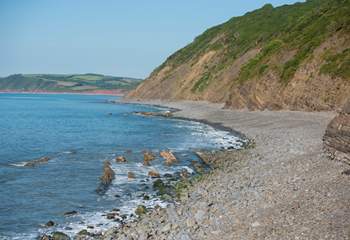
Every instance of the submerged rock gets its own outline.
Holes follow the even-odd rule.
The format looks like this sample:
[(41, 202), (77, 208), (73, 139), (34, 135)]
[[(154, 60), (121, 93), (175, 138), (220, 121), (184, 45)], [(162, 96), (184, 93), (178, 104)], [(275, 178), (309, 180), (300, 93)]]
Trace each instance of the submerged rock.
[(149, 166), (151, 161), (153, 161), (155, 158), (155, 156), (152, 152), (148, 151), (144, 151), (143, 156), (144, 154), (144, 158), (143, 165), (148, 166)]
[(120, 156), (116, 157), (116, 162), (120, 163), (124, 163), (127, 162), (126, 158), (123, 156)]
[(35, 167), (36, 165), (43, 164), (47, 163), (50, 159), (49, 157), (45, 156), (46, 157), (42, 157), (38, 159), (32, 160), (24, 164), (26, 165), (23, 166), (28, 167)]
[(128, 179), (135, 179), (135, 174), (132, 172), (128, 172)]
[(144, 112), (135, 112), (135, 114), (145, 116), (153, 116), (168, 117), (172, 117), (173, 115), (171, 111), (155, 112), (148, 112), (142, 111)]
[(104, 163), (103, 170), (103, 174), (100, 178), (101, 183), (97, 190), (97, 191), (99, 194), (103, 194), (108, 188), (110, 184), (111, 184), (115, 177), (115, 173), (111, 167), (111, 163), (109, 161), (105, 161)]
[(331, 121), (327, 127), (323, 140), (325, 149), (328, 154), (330, 158), (345, 162), (350, 164), (350, 99), (345, 105), (342, 111)]
[(165, 164), (169, 166), (175, 163), (176, 161), (177, 163), (177, 160), (173, 153), (171, 151), (165, 150), (166, 151), (161, 151), (160, 154), (160, 156), (164, 158), (165, 160)]
[(74, 211), (69, 211), (64, 213), (65, 216), (69, 216), (74, 215), (78, 213), (77, 211), (73, 210)]

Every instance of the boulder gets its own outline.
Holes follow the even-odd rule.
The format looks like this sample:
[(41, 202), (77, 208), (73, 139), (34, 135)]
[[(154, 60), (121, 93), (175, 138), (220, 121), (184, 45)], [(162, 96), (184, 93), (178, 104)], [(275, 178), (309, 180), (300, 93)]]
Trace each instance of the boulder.
[(52, 239), (55, 240), (70, 240), (71, 238), (66, 234), (62, 232), (53, 232), (52, 235)]
[(175, 163), (176, 161), (177, 163), (177, 160), (173, 153), (171, 151), (165, 150), (167, 151), (162, 151), (160, 152), (160, 156), (164, 158), (165, 160), (165, 164), (169, 166)]
[(100, 179), (101, 179), (101, 182), (106, 185), (109, 185), (115, 177), (115, 173), (111, 167), (111, 163), (109, 161), (105, 161), (104, 164), (103, 170), (103, 174)]
[(155, 156), (152, 152), (148, 151), (144, 151), (143, 156), (144, 154), (144, 158), (143, 165), (148, 166), (149, 166), (151, 161), (153, 161), (155, 158)]
[(160, 176), (161, 175), (157, 172), (153, 170), (152, 170), (148, 172), (148, 176), (152, 178), (159, 178)]
[(103, 169), (103, 173), (101, 177), (100, 176), (100, 181), (101, 181), (99, 186), (97, 190), (98, 193), (103, 194), (108, 188), (110, 184), (111, 184), (115, 177), (115, 173), (111, 167), (111, 163), (109, 161), (105, 161), (104, 164)]
[(123, 156), (120, 156), (116, 157), (116, 162), (120, 163), (124, 163), (127, 162), (126, 158)]
[(345, 105), (341, 112), (331, 121), (327, 127), (325, 134), (323, 138), (324, 146), (326, 152), (331, 159), (342, 161), (350, 164), (350, 100)]
[(136, 208), (135, 213), (136, 214), (139, 216), (140, 216), (147, 213), (147, 210), (145, 206), (144, 205), (140, 205)]

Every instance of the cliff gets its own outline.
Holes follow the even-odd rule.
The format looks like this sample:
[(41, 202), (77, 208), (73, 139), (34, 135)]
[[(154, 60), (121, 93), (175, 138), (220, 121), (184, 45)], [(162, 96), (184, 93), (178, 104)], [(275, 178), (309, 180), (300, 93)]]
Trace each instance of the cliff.
[(284, 109), (313, 111), (338, 109), (345, 103), (350, 94), (350, 0), (309, 0), (308, 1), (274, 8), (270, 3), (259, 9), (239, 17), (235, 17), (224, 23), (209, 29), (199, 36), (190, 44), (171, 55), (165, 62), (152, 72), (150, 76), (133, 91), (128, 94), (127, 99), (148, 100), (152, 99), (171, 100), (204, 100), (212, 102), (224, 102), (228, 108), (247, 108), (252, 110), (261, 109)]

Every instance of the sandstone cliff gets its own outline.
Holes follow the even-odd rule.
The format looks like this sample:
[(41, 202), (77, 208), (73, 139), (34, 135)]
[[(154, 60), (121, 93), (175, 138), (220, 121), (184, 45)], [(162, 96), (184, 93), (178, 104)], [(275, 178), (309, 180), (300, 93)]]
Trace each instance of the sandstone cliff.
[(209, 29), (195, 39), (192, 43), (170, 56), (163, 64), (153, 71), (148, 78), (125, 98), (145, 100), (151, 99), (174, 100), (206, 100), (212, 102), (224, 102), (228, 108), (271, 109), (311, 110), (327, 110), (336, 109), (343, 105), (350, 95), (350, 0), (309, 0), (304, 3), (283, 6), (275, 8), (271, 5), (266, 5), (262, 8), (239, 17), (234, 17), (227, 22)]

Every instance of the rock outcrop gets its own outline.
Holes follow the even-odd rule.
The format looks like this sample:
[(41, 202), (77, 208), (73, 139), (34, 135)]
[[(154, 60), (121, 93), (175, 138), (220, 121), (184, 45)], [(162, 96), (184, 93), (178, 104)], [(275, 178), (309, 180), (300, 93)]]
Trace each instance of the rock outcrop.
[(164, 158), (165, 160), (165, 164), (169, 166), (175, 163), (176, 161), (177, 163), (177, 160), (173, 153), (170, 151), (161, 151), (160, 154), (160, 156)]
[(323, 139), (324, 141), (324, 146), (326, 151), (332, 159), (339, 160), (350, 164), (350, 99), (345, 105), (342, 110), (329, 124), (327, 128)]
[(97, 190), (98, 193), (101, 194), (105, 193), (105, 192), (108, 188), (110, 184), (111, 184), (115, 177), (115, 173), (113, 169), (111, 168), (111, 164), (109, 161), (105, 161), (104, 164), (103, 169), (103, 173), (101, 177), (100, 178), (101, 181), (99, 186)]

